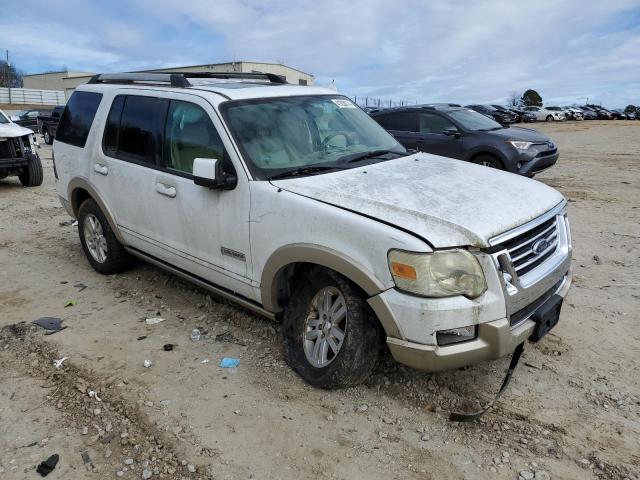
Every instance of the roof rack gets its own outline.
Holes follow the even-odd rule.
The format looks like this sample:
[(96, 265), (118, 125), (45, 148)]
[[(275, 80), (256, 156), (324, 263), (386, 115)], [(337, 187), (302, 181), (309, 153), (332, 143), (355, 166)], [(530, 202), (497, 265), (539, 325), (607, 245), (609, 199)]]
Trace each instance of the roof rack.
[(276, 84), (287, 84), (286, 77), (270, 73), (246, 72), (248, 73), (236, 72), (222, 72), (218, 73), (206, 72), (172, 72), (168, 73), (156, 72), (151, 73), (126, 73), (98, 74), (93, 76), (88, 83), (91, 84), (108, 83), (119, 84), (149, 83), (154, 84), (168, 84), (172, 87), (179, 88), (186, 88), (194, 85), (188, 80), (189, 78), (208, 79), (227, 79), (248, 80), (252, 81), (261, 80), (266, 80), (271, 83)]

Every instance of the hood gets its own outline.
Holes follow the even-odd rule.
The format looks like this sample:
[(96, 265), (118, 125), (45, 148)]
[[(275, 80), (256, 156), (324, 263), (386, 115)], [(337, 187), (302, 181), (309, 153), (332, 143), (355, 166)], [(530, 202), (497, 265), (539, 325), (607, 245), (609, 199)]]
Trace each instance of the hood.
[(461, 161), (423, 153), (353, 169), (312, 176), (280, 180), (271, 182), (279, 188), (380, 220), (416, 234), (437, 248), (464, 246), (487, 247), (489, 239), (525, 223), (541, 215), (564, 200), (562, 195), (557, 191), (537, 181), (513, 174)]
[(544, 134), (532, 129), (519, 127), (511, 127), (502, 129), (490, 131), (488, 133), (502, 137), (506, 140), (514, 140), (527, 141), (537, 143), (544, 143), (550, 141), (550, 138)]
[(19, 126), (14, 123), (7, 123), (5, 124), (0, 124), (0, 138), (10, 138), (19, 137), (30, 134), (33, 134), (33, 131), (27, 128)]

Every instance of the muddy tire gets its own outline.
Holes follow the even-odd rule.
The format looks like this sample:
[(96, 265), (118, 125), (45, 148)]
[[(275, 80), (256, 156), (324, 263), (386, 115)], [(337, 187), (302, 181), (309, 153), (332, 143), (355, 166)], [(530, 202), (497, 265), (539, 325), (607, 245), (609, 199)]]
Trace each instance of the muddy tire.
[(29, 153), (26, 156), (28, 160), (28, 165), (19, 175), (19, 179), (23, 186), (30, 187), (40, 186), (43, 181), (43, 169), (40, 158), (37, 154)]
[(44, 140), (47, 145), (52, 145), (53, 143), (54, 138), (50, 135), (47, 129), (44, 129), (42, 133), (43, 133)]
[(78, 230), (82, 247), (89, 262), (96, 271), (105, 275), (118, 273), (128, 269), (132, 266), (133, 260), (115, 236), (108, 221), (96, 202), (92, 199), (87, 199), (81, 204), (78, 214)]
[(500, 160), (495, 157), (491, 155), (480, 155), (472, 161), (477, 164), (491, 168), (499, 169), (504, 171), (504, 167)]
[(337, 273), (320, 268), (316, 268), (305, 272), (296, 279), (296, 286), (285, 308), (283, 322), (283, 331), (287, 360), (292, 369), (310, 384), (316, 387), (329, 389), (352, 386), (361, 383), (369, 376), (375, 365), (378, 358), (382, 331), (362, 292), (351, 282)]

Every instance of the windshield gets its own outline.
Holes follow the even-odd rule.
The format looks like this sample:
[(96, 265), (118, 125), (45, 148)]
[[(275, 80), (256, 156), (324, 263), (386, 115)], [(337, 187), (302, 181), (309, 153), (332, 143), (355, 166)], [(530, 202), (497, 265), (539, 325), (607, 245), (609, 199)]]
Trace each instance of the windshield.
[(504, 128), (499, 123), (488, 117), (473, 110), (467, 109), (462, 110), (453, 110), (448, 112), (449, 115), (466, 129), (469, 130), (484, 131)]
[(547, 110), (556, 111), (561, 111), (561, 108), (559, 107), (546, 107)]
[(8, 119), (1, 110), (0, 113), (0, 124), (5, 124), (10, 123)]
[(266, 179), (288, 172), (308, 175), (313, 167), (318, 172), (361, 166), (359, 162), (389, 160), (408, 153), (397, 141), (356, 105), (344, 97), (332, 95), (320, 96), (315, 95), (226, 102), (221, 108), (233, 136), (240, 147), (246, 162), (255, 178)]

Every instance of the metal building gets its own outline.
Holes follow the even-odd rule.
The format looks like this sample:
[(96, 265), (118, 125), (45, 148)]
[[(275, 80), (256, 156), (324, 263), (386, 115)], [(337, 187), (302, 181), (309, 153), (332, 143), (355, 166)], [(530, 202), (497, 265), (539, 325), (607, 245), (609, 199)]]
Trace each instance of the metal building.
[[(301, 85), (312, 85), (314, 80), (313, 75), (283, 64), (275, 63), (238, 61), (224, 63), (152, 69), (148, 70), (140, 70), (135, 72), (170, 72), (174, 71), (193, 72), (240, 72), (244, 73), (251, 72), (271, 73), (284, 76), (289, 83)], [(64, 71), (27, 75), (23, 77), (24, 88), (50, 90), (64, 90), (67, 100), (76, 87), (87, 82), (95, 74), (90, 72), (74, 72)]]

